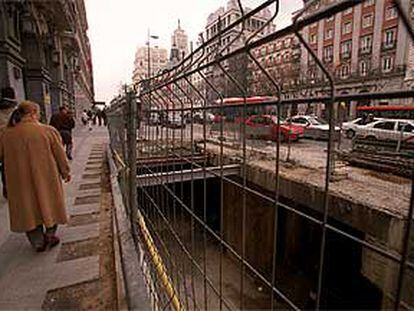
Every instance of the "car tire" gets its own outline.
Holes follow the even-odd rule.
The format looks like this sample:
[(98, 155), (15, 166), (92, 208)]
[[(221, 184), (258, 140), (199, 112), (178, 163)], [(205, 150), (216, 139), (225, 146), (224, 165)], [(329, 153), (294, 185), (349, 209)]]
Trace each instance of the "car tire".
[(350, 139), (354, 138), (356, 133), (355, 132), (354, 130), (350, 129), (346, 131), (346, 136), (349, 140)]

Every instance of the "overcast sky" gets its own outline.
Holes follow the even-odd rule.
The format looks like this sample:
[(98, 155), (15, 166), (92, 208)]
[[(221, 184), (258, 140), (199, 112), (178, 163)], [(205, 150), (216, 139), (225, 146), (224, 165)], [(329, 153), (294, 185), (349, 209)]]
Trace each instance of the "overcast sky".
[[(190, 41), (196, 42), (198, 34), (204, 30), (208, 15), (221, 6), (225, 6), (228, 0), (99, 0), (85, 0), (87, 11), (89, 26), (88, 32), (92, 47), (92, 58), (94, 69), (95, 99), (109, 102), (117, 92), (121, 83), (129, 83), (132, 77), (133, 65), (136, 48), (146, 43), (148, 27), (153, 35), (160, 37), (152, 43), (170, 49), (171, 34), (177, 27), (177, 22), (180, 18), (182, 28), (187, 32)], [(278, 29), (290, 23), (291, 13), (302, 6), (302, 0), (282, 0), (280, 16), (276, 21)], [(253, 8), (264, 1), (258, 0), (244, 0), (243, 4)]]

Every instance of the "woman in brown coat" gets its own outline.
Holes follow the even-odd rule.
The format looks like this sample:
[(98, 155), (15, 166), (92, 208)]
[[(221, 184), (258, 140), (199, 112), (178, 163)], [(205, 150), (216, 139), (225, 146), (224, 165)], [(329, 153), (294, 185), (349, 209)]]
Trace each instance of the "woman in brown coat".
[(8, 127), (0, 133), (0, 161), (3, 161), (5, 168), (5, 175), (8, 197), (11, 232), (25, 232), (36, 251), (44, 251), (48, 246), (52, 247), (58, 244), (59, 240), (55, 234), (58, 224), (63, 224), (67, 222), (62, 181), (69, 182), (71, 178), (70, 170), (63, 147), (60, 134), (52, 127), (39, 123), (39, 106), (35, 103), (28, 101), (23, 101), (12, 114)]

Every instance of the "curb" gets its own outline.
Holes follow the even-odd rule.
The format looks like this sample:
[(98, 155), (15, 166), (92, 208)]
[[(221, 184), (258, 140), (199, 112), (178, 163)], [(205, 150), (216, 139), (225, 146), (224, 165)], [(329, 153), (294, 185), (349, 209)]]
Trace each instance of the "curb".
[(127, 309), (132, 310), (152, 310), (149, 297), (147, 293), (146, 282), (139, 263), (139, 256), (140, 251), (135, 246), (131, 231), (132, 233), (131, 225), (127, 215), (125, 207), (123, 203), (122, 196), (117, 177), (118, 173), (115, 165), (110, 147), (107, 148), (107, 158), (109, 163), (111, 186), (115, 210), (113, 219), (114, 241), (115, 263), (117, 278), (117, 293), (118, 309), (123, 310)]

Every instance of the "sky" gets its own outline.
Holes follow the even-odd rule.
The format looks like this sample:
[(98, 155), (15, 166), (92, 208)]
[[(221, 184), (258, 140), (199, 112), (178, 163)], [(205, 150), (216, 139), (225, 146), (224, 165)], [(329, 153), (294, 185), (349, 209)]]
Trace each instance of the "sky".
[[(220, 7), (226, 5), (227, 0), (85, 0), (89, 27), (88, 34), (91, 42), (94, 73), (95, 95), (95, 100), (109, 102), (118, 92), (120, 85), (131, 82), (135, 52), (138, 46), (146, 45), (148, 29), (152, 35), (156, 35), (160, 39), (152, 39), (151, 44), (170, 49), (171, 35), (177, 27), (178, 18), (181, 22), (181, 26), (186, 32), (189, 37), (189, 41), (197, 41), (198, 34), (204, 30), (208, 15)], [(290, 23), (291, 13), (302, 7), (302, 0), (281, 0), (279, 17), (275, 20), (278, 30)], [(253, 8), (265, 0), (243, 0), (243, 5)]]

